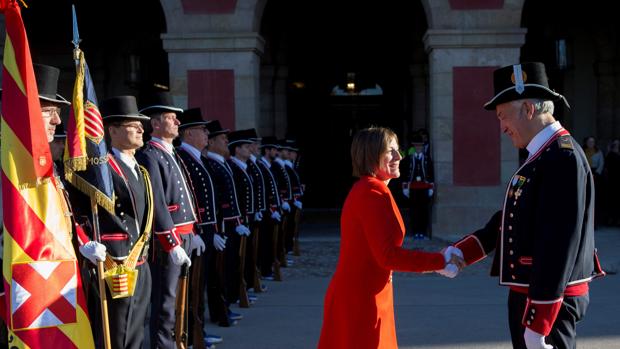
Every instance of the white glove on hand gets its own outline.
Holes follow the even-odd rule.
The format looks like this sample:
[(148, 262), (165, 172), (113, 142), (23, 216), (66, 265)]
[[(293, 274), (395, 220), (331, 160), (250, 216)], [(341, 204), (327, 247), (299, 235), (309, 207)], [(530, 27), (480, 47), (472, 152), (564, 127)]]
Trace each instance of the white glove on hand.
[(201, 237), (198, 235), (194, 235), (192, 236), (191, 245), (191, 250), (192, 252), (196, 251), (196, 256), (200, 256), (205, 249), (205, 244)]
[(227, 238), (225, 237), (223, 237), (216, 233), (215, 235), (214, 233), (213, 240), (214, 248), (219, 251), (223, 251), (225, 249), (226, 245)]
[(107, 252), (106, 246), (102, 244), (95, 241), (90, 241), (79, 247), (80, 253), (92, 263), (96, 265), (98, 261), (104, 262), (106, 258), (106, 250)]
[(459, 270), (457, 266), (453, 264), (447, 264), (444, 269), (436, 271), (439, 274), (445, 277), (452, 278), (456, 277), (458, 274)]
[(249, 236), (250, 234), (250, 230), (245, 225), (241, 225), (241, 224), (237, 226), (236, 225), (235, 231), (241, 236)]
[(281, 216), (279, 212), (275, 211), (273, 213), (272, 211), (271, 218), (279, 222), (281, 221)]
[(263, 212), (256, 212), (254, 215), (254, 220), (257, 221), (262, 221), (263, 216), (262, 213)]
[(404, 196), (408, 198), (410, 197), (410, 189), (408, 188), (403, 188), (402, 191)]
[(170, 252), (170, 256), (172, 260), (173, 263), (178, 266), (185, 264), (189, 267), (191, 266), (191, 261), (184, 249), (180, 246), (175, 246)]
[(453, 246), (448, 246), (443, 252), (444, 258), (446, 263), (448, 263), (451, 259), (453, 254), (458, 256), (459, 257), (464, 258), (463, 255), (462, 251), (458, 248)]
[(282, 207), (283, 210), (287, 212), (290, 212), (291, 210), (291, 208), (288, 202), (283, 202)]
[(545, 336), (534, 331), (526, 327), (524, 334), (524, 338), (527, 349), (553, 349), (553, 346), (549, 345), (545, 343)]
[(428, 197), (432, 197), (434, 192), (434, 190), (432, 189), (428, 189)]
[(298, 200), (295, 200), (293, 203), (293, 204), (296, 208), (301, 210), (302, 208), (302, 202)]

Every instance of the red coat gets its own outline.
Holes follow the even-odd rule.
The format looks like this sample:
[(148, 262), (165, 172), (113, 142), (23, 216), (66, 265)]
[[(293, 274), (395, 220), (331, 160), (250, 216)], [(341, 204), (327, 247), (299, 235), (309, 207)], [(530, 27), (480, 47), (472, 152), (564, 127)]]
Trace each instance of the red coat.
[(353, 187), (344, 204), (341, 219), (341, 243), (339, 261), (325, 297), (323, 324), (318, 349), (330, 349), (397, 348), (393, 308), (392, 270), (422, 272), (442, 269), (445, 265), (444, 258), (441, 253), (431, 253), (409, 250), (401, 248), (405, 232), (405, 228), (398, 208), (388, 188), (385, 183), (373, 177), (362, 177)]

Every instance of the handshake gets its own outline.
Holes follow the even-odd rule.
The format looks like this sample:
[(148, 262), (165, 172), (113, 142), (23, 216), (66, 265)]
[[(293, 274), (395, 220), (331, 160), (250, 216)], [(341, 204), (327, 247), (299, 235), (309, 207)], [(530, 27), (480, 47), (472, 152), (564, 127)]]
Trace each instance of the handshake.
[(462, 251), (454, 246), (449, 246), (441, 251), (444, 257), (446, 265), (443, 269), (435, 271), (441, 275), (450, 278), (456, 277), (460, 270), (462, 270), (466, 265), (464, 260)]

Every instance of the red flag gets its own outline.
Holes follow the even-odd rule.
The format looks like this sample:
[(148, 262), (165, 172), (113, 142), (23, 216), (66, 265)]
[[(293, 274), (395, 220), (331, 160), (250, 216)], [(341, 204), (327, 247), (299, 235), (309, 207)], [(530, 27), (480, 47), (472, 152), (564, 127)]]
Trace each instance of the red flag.
[(2, 191), (4, 230), (3, 282), (6, 293), (2, 303), (6, 306), (4, 316), (9, 332), (9, 347), (24, 348), (48, 348), (52, 346), (61, 348), (94, 348), (93, 341), (75, 253), (71, 240), (71, 222), (66, 209), (66, 204), (54, 177), (51, 156), (44, 128), (36, 83), (26, 34), (18, 4), (15, 0), (0, 0), (0, 12), (4, 13), (7, 34), (5, 42), (2, 77)]

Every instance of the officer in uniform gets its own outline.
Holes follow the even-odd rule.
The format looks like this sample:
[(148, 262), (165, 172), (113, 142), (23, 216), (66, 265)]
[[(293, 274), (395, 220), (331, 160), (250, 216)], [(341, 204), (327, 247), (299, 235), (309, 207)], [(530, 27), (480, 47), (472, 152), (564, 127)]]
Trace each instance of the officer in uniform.
[[(135, 98), (131, 96), (118, 96), (101, 101), (100, 108), (107, 134), (110, 140), (111, 152), (108, 156), (108, 165), (111, 171), (115, 196), (114, 215), (104, 209), (98, 210), (99, 218), (100, 242), (90, 240), (91, 236), (79, 236), (84, 244), (78, 250), (94, 264), (99, 260), (105, 261), (108, 306), (111, 343), (113, 348), (142, 348), (144, 333), (144, 326), (151, 297), (151, 275), (147, 260), (148, 247), (151, 235), (153, 211), (153, 198), (149, 176), (145, 168), (138, 165), (134, 157), (135, 151), (143, 145), (142, 135), (144, 131), (141, 121), (148, 120), (146, 116), (139, 114)], [(111, 292), (110, 290), (116, 283), (108, 281), (120, 279), (127, 281), (127, 291)], [(91, 216), (88, 205), (74, 205), (76, 214)], [(72, 193), (75, 202), (89, 202), (82, 193)], [(137, 278), (132, 280), (133, 273), (137, 273)]]
[[(250, 231), (240, 212), (237, 193), (232, 171), (226, 160), (229, 156), (227, 135), (230, 130), (222, 128), (219, 120), (213, 120), (207, 124), (209, 135), (205, 165), (212, 176), (216, 190), (216, 210), (219, 230), (226, 238), (226, 248), (223, 252), (224, 266), (224, 292), (227, 305), (235, 303), (239, 300), (240, 281), (239, 264), (239, 258), (240, 236), (250, 236)], [(241, 314), (235, 313), (228, 309), (228, 317), (211, 319), (224, 327), (233, 325), (242, 318)], [(218, 271), (222, 272), (222, 265), (217, 265)], [(218, 312), (217, 316), (222, 316)]]
[(576, 348), (576, 323), (583, 319), (589, 302), (588, 286), (593, 277), (603, 275), (595, 251), (593, 218), (594, 190), (592, 175), (583, 151), (578, 144), (553, 116), (554, 101), (566, 102), (563, 96), (549, 89), (545, 69), (543, 63), (523, 63), (501, 68), (494, 72), (495, 96), (485, 104), (485, 109), (496, 111), (502, 132), (508, 134), (517, 148), (526, 148), (530, 156), (512, 177), (507, 187), (503, 209), (495, 214), (485, 227), (462, 239), (455, 245), (461, 249), (467, 264), (475, 263), (496, 249), (491, 275), (499, 277), (500, 284), (510, 288), (508, 299), (510, 329), (514, 348), (524, 349), (547, 348)]
[(277, 140), (275, 149), (265, 153), (264, 157), (268, 158), (271, 163), (270, 169), (275, 177), (282, 206), (283, 214), (281, 227), (277, 245), (276, 257), (283, 267), (288, 267), (288, 261), (285, 254), (286, 252), (285, 243), (286, 237), (290, 232), (288, 222), (290, 216), (292, 212), (291, 204), (293, 200), (293, 195), (290, 176), (289, 176), (285, 164), (280, 155), (281, 151), (281, 147), (284, 142), (283, 140)]
[[(292, 254), (297, 237), (294, 232), (298, 231), (299, 218), (303, 207), (301, 199), (303, 195), (303, 190), (300, 178), (294, 164), (294, 159), (292, 154), (297, 153), (298, 149), (295, 140), (287, 139), (281, 144), (280, 151), (280, 155), (291, 184), (291, 193), (293, 201), (291, 212), (288, 216), (287, 221), (287, 230), (285, 233), (285, 249), (288, 254)], [(287, 263), (291, 264), (292, 260), (288, 260)]]
[(428, 237), (430, 212), (431, 201), (434, 189), (433, 170), (433, 166), (431, 161), (424, 151), (424, 141), (420, 134), (416, 134), (412, 138), (413, 151), (406, 158), (402, 165), (405, 169), (404, 173), (407, 174), (403, 183), (403, 194), (407, 199), (410, 209), (410, 229), (415, 239), (423, 239)]
[(189, 267), (191, 263), (190, 256), (194, 250), (198, 254), (204, 251), (205, 245), (199, 235), (195, 234), (194, 225), (197, 220), (195, 212), (193, 194), (181, 161), (176, 154), (172, 142), (178, 135), (178, 117), (183, 110), (174, 106), (167, 91), (159, 91), (147, 97), (140, 112), (150, 117), (151, 139), (136, 155), (138, 162), (146, 168), (152, 180), (155, 208), (153, 229), (157, 240), (153, 248), (151, 268), (153, 280), (151, 316), (150, 322), (151, 344), (152, 348), (175, 348), (174, 331), (176, 322), (175, 315), (176, 292), (182, 266)]
[[(206, 281), (207, 285), (209, 311), (226, 314), (226, 308), (224, 302), (222, 289), (218, 286), (215, 269), (215, 249), (222, 251), (225, 247), (226, 239), (217, 232), (217, 226), (215, 202), (215, 190), (211, 176), (205, 167), (202, 152), (208, 143), (208, 131), (206, 127), (208, 122), (204, 120), (200, 108), (192, 108), (184, 111), (179, 118), (180, 122), (179, 129), (181, 144), (176, 150), (186, 169), (193, 189), (196, 203), (198, 221), (196, 225), (197, 231), (206, 243), (206, 253), (195, 257), (194, 262), (199, 259), (200, 263), (193, 263), (192, 283), (191, 288), (192, 300), (198, 300), (198, 304), (191, 304), (196, 323), (193, 327), (196, 331), (200, 324), (204, 323), (204, 287)], [(214, 335), (207, 335), (203, 333), (204, 328), (200, 332), (204, 337), (207, 345), (213, 345), (222, 342), (222, 337)], [(194, 335), (195, 340), (201, 337)]]

